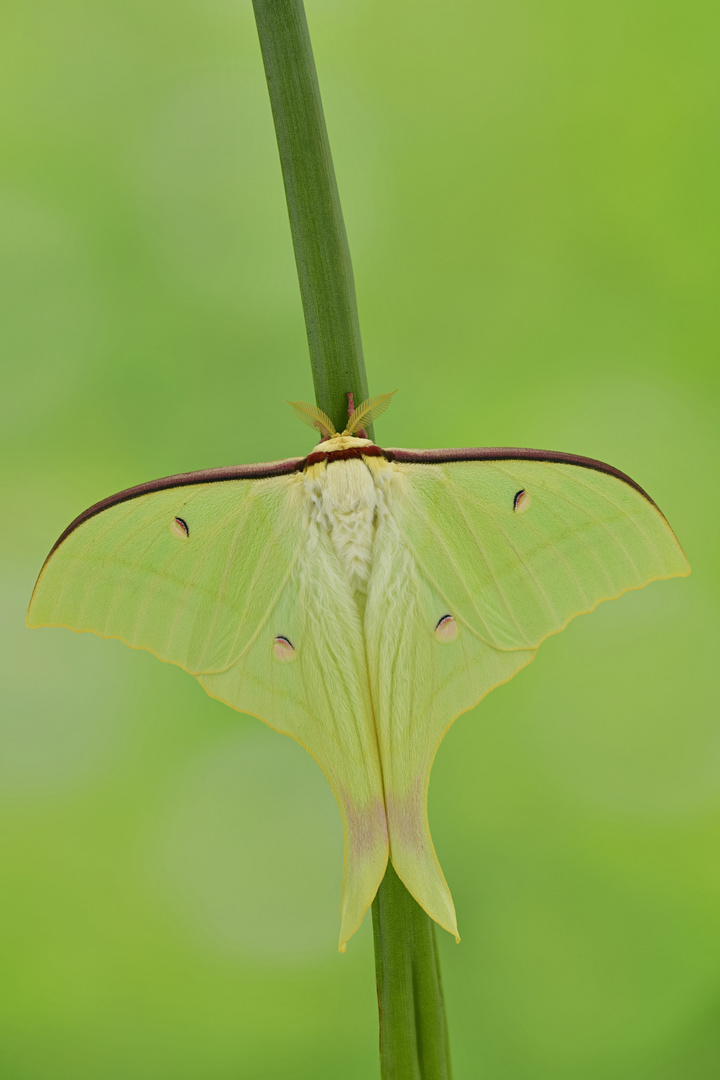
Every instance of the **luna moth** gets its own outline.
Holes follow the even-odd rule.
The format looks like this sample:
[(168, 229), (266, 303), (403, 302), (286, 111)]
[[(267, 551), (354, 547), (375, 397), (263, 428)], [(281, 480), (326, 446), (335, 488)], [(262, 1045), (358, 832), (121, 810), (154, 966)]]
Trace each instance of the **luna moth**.
[(89, 507), (61, 534), (41, 570), (28, 612), (29, 626), (58, 625), (125, 641), (193, 674), (210, 695), (298, 740), (325, 772), (340, 809), (344, 833), (340, 950), (358, 927), (391, 861), (408, 890), (434, 920), (458, 938), (454, 903), (433, 847), (426, 813), (430, 769), (440, 742), (454, 719), (530, 663), (543, 640), (564, 628), (572, 617), (651, 581), (689, 573), (688, 563), (669, 525), (651, 498), (627, 475), (600, 461), (564, 453), (512, 448), (417, 450), (380, 448), (362, 428), (388, 406), (390, 394), (361, 404), (339, 435), (328, 417), (313, 406), (291, 402), (297, 414), (321, 432), (321, 440), (306, 457), (180, 474), (132, 487)]

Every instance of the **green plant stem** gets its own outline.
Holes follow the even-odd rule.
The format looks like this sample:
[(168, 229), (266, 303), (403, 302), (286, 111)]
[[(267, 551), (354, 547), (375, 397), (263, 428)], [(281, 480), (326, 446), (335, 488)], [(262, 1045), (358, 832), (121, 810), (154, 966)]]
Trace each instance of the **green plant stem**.
[(447, 1026), (434, 923), (409, 893), (390, 863), (372, 906), (380, 1028), (381, 1074), (384, 1080), (450, 1080), (451, 1075)]
[[(368, 397), (351, 263), (307, 24), (302, 0), (253, 0), (255, 15), (276, 130), (307, 332), (317, 404), (328, 414), (339, 431), (347, 422), (348, 392), (352, 392), (356, 406)], [(384, 1080), (450, 1080), (447, 1028), (433, 922), (410, 895), (390, 864), (372, 905), (380, 1024), (381, 1073)]]
[(348, 392), (352, 392), (357, 406), (368, 396), (351, 260), (333, 165), (307, 23), (302, 0), (253, 0), (254, 9), (277, 137), (306, 326), (317, 404), (327, 413), (339, 432), (345, 428), (348, 417)]

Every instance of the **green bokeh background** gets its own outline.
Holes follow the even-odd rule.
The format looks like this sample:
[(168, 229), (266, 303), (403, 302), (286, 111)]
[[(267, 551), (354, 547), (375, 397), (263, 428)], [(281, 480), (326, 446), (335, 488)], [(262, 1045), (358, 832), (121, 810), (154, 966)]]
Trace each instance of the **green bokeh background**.
[[(371, 392), (401, 389), (375, 433), (386, 446), (529, 445), (605, 458), (646, 486), (671, 520), (694, 568), (691, 578), (656, 584), (580, 619), (543, 646), (535, 663), (454, 726), (437, 756), (429, 798), (433, 835), (456, 901), (463, 943), (439, 934), (457, 1080), (710, 1080), (720, 1072), (720, 575), (718, 571), (718, 196), (720, 177), (717, 4), (676, 0), (413, 1), (309, 0), (307, 6), (353, 256)], [(79, 510), (116, 489), (176, 471), (302, 454), (313, 440), (283, 402), (313, 396), (277, 154), (249, 0), (6, 0), (0, 16), (2, 452), (2, 712), (0, 730), (0, 1075), (11, 1080), (210, 1080), (377, 1076), (372, 939), (367, 919), (343, 958), (336, 953), (342, 845), (339, 817), (324, 777), (298, 746), (212, 700), (185, 673), (117, 643), (57, 630), (26, 631), (22, 619), (36, 573), (53, 540)]]

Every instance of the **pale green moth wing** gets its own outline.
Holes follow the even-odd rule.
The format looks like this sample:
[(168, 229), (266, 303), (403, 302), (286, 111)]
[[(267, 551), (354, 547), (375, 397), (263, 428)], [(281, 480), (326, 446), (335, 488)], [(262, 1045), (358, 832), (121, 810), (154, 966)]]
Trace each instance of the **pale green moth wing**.
[[(434, 451), (382, 450), (365, 440), (338, 436), (321, 444), (308, 458), (170, 477), (116, 495), (83, 513), (60, 538), (41, 572), (28, 615), (29, 625), (63, 625), (121, 639), (191, 671), (210, 694), (294, 737), (312, 754), (326, 774), (340, 806), (346, 839), (340, 948), (357, 927), (382, 878), (389, 850), (396, 869), (410, 891), (435, 920), (457, 934), (454, 907), (429, 835), (426, 806), (430, 768), (439, 743), (453, 719), (529, 662), (541, 641), (582, 611), (655, 579), (686, 574), (688, 565), (667, 523), (651, 500), (627, 476), (599, 462), (558, 453), (500, 448)], [(361, 489), (370, 495), (375, 530), (367, 552), (369, 574), (365, 596), (356, 593), (326, 523), (339, 512), (346, 543)], [(358, 481), (367, 474), (341, 464), (361, 457), (374, 480), (368, 491)]]
[(344, 951), (347, 940), (358, 927), (384, 875), (389, 853), (381, 770), (375, 731), (361, 621), (356, 600), (342, 571), (329, 536), (316, 528), (306, 533), (300, 556), (273, 612), (273, 624), (294, 648), (280, 650), (280, 662), (268, 645), (273, 635), (262, 634), (225, 671), (197, 676), (209, 694), (263, 720), (274, 729), (292, 735), (311, 753), (326, 775), (338, 803), (344, 827), (345, 847), (339, 948)]
[[(378, 472), (379, 497), (376, 537), (365, 618), (367, 654), (383, 772), (391, 857), (397, 872), (416, 899), (436, 921), (457, 934), (453, 904), (435, 854), (428, 827), (426, 805), (430, 768), (440, 742), (454, 719), (531, 661), (544, 638), (562, 629), (573, 616), (592, 610), (597, 604), (658, 579), (688, 574), (688, 563), (667, 522), (652, 501), (626, 477), (599, 463), (569, 464), (565, 455), (545, 455), (560, 460), (472, 460), (513, 451), (387, 451), (391, 466)], [(517, 451), (529, 457), (543, 452)]]
[(121, 493), (88, 510), (65, 532), (42, 568), (28, 612), (29, 626), (56, 625), (122, 639), (194, 674), (209, 694), (293, 737), (310, 752), (327, 776), (339, 805), (344, 828), (345, 852), (341, 917), (341, 948), (359, 924), (383, 877), (388, 850), (381, 775), (358, 611), (331, 544), (309, 526), (310, 503), (302, 494), (302, 474), (296, 471), (303, 458), (286, 462), (173, 477)]

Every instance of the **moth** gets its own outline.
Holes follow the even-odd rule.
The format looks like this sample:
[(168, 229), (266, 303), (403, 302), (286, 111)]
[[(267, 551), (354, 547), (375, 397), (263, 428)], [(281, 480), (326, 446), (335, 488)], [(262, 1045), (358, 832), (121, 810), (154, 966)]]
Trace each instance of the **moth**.
[(327, 415), (309, 404), (291, 403), (297, 414), (321, 432), (321, 440), (306, 457), (174, 475), (127, 489), (88, 508), (60, 536), (40, 572), (28, 613), (29, 626), (57, 625), (121, 640), (191, 672), (210, 695), (296, 739), (323, 769), (339, 806), (344, 832), (340, 950), (357, 929), (384, 875), (388, 857), (411, 894), (434, 920), (458, 938), (453, 901), (433, 847), (426, 814), (430, 766), (451, 722), (532, 661), (541, 642), (602, 602), (657, 580), (690, 573), (688, 563), (669, 525), (651, 498), (629, 476), (597, 460), (556, 452), (512, 448), (384, 449), (365, 437), (364, 426), (388, 407), (391, 395), (381, 395), (352, 410), (347, 428), (339, 435)]

